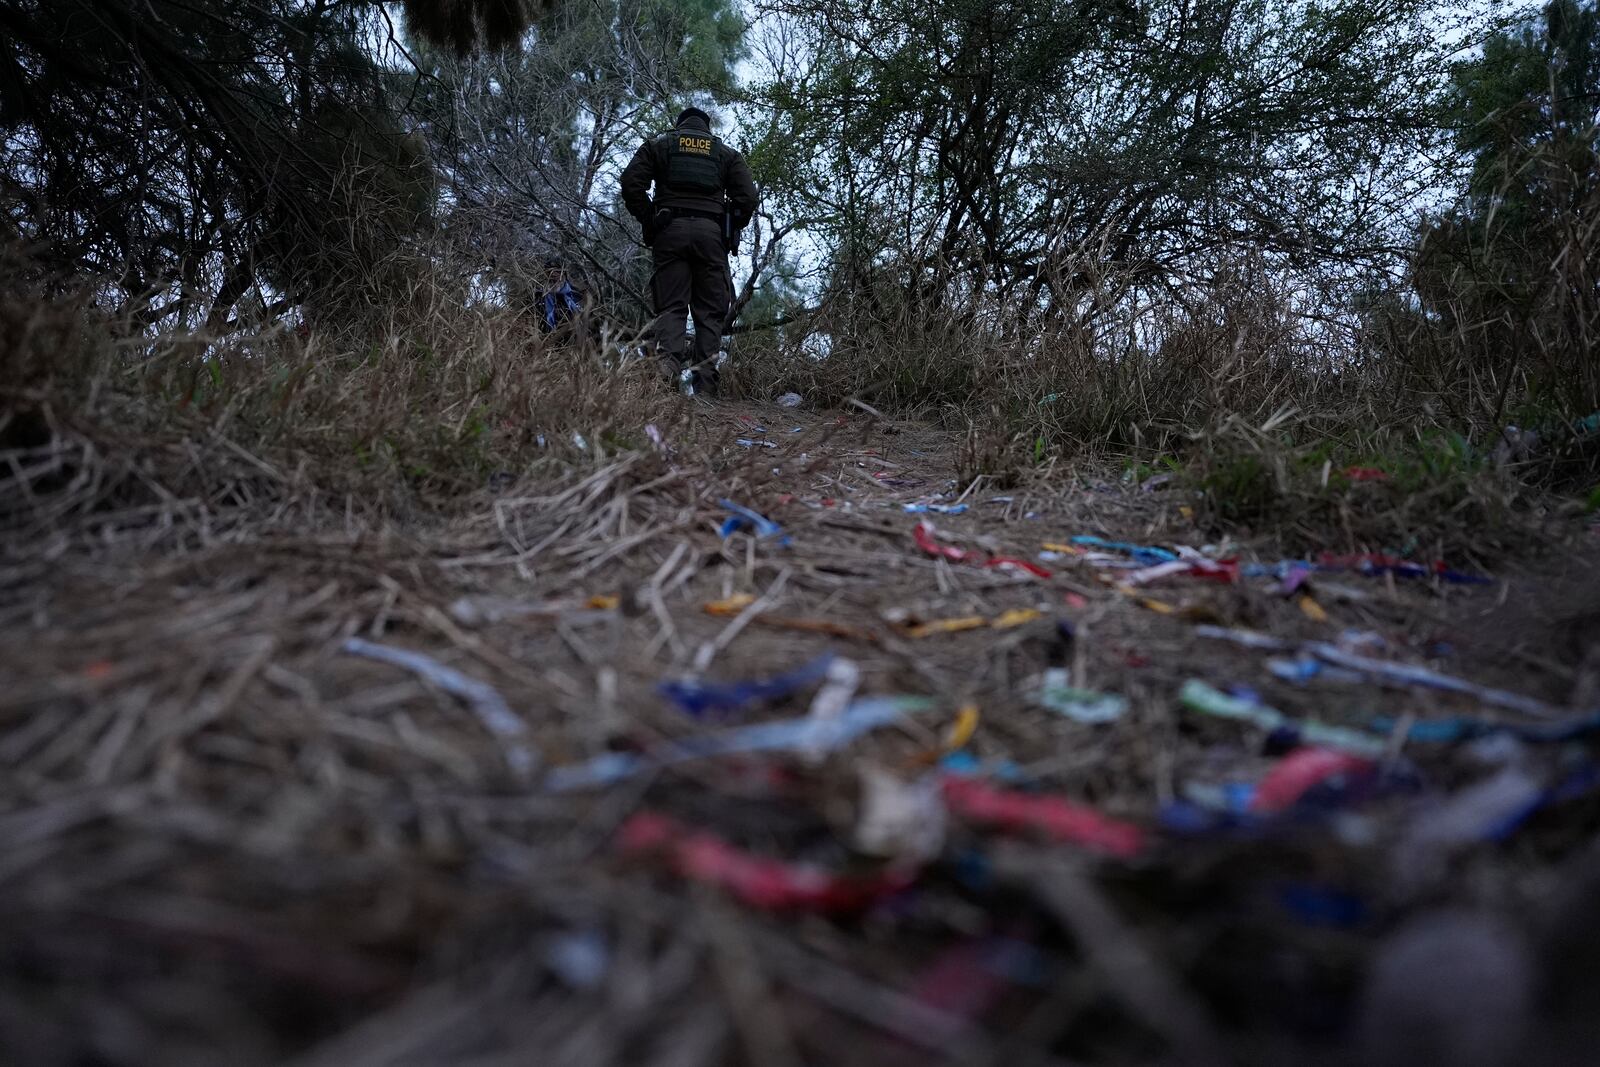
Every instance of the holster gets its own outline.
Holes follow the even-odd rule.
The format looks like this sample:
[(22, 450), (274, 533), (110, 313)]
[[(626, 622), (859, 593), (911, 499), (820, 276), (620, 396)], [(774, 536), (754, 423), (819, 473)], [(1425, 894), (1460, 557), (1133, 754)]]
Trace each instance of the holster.
[(675, 215), (671, 208), (664, 206), (657, 206), (652, 208), (642, 225), (646, 245), (653, 245), (657, 237), (669, 226)]

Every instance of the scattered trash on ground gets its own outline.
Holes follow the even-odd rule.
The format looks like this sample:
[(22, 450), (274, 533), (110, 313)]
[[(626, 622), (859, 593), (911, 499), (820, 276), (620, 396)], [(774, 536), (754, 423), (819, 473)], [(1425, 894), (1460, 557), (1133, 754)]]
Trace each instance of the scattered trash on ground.
[(498, 691), (492, 686), (446, 666), (421, 653), (391, 647), (352, 637), (342, 645), (343, 652), (401, 667), (467, 702), (485, 728), (504, 743), (506, 762), (513, 772), (525, 778), (538, 764), (537, 754), (522, 740), (529, 732), (522, 719), (512, 711)]
[(866, 765), (861, 772), (860, 816), (855, 828), (854, 843), (857, 850), (867, 855), (923, 863), (936, 858), (943, 849), (946, 831), (946, 812), (937, 781), (930, 775), (909, 783), (880, 768)]
[(800, 911), (830, 914), (858, 912), (911, 884), (914, 871), (903, 869), (887, 869), (874, 875), (856, 876), (833, 874), (809, 865), (799, 865), (755, 855), (702, 830), (693, 829), (663, 814), (640, 812), (632, 816), (617, 833), (618, 848), (625, 854), (657, 856), (680, 877), (723, 889), (740, 901), (758, 909), (778, 911)]
[(1090, 535), (1078, 535), (1070, 539), (1074, 545), (1094, 547), (1106, 551), (1126, 554), (1137, 562), (1151, 565), (1176, 561), (1179, 557), (1173, 551), (1159, 547), (1112, 541)]
[(1079, 723), (1094, 724), (1112, 722), (1121, 717), (1126, 710), (1127, 700), (1119, 695), (1102, 693), (1073, 687), (1070, 682), (1070, 670), (1065, 667), (1050, 667), (1044, 673), (1039, 695), (1039, 704)]
[(980, 629), (1005, 630), (1024, 625), (1044, 617), (1044, 613), (1035, 608), (1009, 610), (992, 618), (976, 615), (925, 621), (906, 626), (904, 630), (905, 636), (915, 639), (920, 639), (939, 634), (956, 633)]
[(1216, 717), (1247, 722), (1269, 733), (1281, 733), (1294, 738), (1300, 743), (1319, 745), (1375, 757), (1387, 750), (1387, 742), (1382, 738), (1356, 730), (1305, 719), (1295, 719), (1276, 709), (1252, 700), (1232, 696), (1194, 678), (1184, 683), (1179, 693), (1179, 700), (1186, 709)]
[(1539, 718), (1557, 718), (1564, 713), (1545, 702), (1519, 694), (1481, 685), (1418, 666), (1377, 659), (1347, 651), (1331, 643), (1322, 641), (1299, 644), (1248, 631), (1234, 630), (1211, 626), (1200, 626), (1194, 631), (1197, 636), (1232, 642), (1246, 647), (1276, 651), (1291, 651), (1297, 648), (1324, 663), (1376, 683), (1402, 688), (1430, 689), (1470, 696), (1482, 703)]
[(1049, 571), (1030, 562), (1016, 558), (987, 555), (940, 543), (937, 538), (937, 532), (929, 522), (921, 521), (914, 527), (913, 534), (916, 544), (927, 554), (958, 563), (969, 563), (988, 568), (1018, 573), (1025, 573), (1037, 578), (1049, 579), (1052, 575)]
[[(1010, 1062), (1231, 1062), (1210, 1052), (1248, 1042), (1265, 1064), (1366, 1045), (1397, 1062), (1380, 1032), (1449, 1015), (1429, 984), (1455, 982), (1486, 1012), (1502, 966), (1514, 1025), (1540, 1025), (1539, 915), (1509, 933), (1479, 919), (1428, 923), (1445, 905), (1479, 897), (1535, 909), (1556, 861), (1583, 854), (1600, 813), (1600, 716), (1576, 667), (1556, 679), (1494, 659), (1452, 606), (1480, 611), (1511, 583), (1382, 552), (1255, 560), (1250, 545), (1167, 542), (1188, 491), (1164, 474), (1099, 489), (1079, 513), (1024, 482), (952, 484), (871, 433), (768, 473), (765, 459), (716, 450), (734, 473), (722, 488), (683, 483), (685, 461), (651, 422), (641, 480), (607, 496), (602, 477), (527, 503), (500, 498), (493, 523), (461, 537), (459, 558), (409, 557), (376, 571), (367, 600), (324, 616), (311, 652), (282, 665), (226, 641), (247, 614), (219, 612), (178, 710), (150, 713), (142, 664), (114, 649), (79, 649), (59, 691), (84, 695), (79, 710), (0, 737), (0, 762), (19, 770), (32, 752), (39, 804), (0, 815), (10, 878), (68, 839), (97, 865), (104, 840), (138, 818), (206, 851), (241, 843), (233, 864), (251, 883), (187, 914), (172, 882), (147, 891), (140, 881), (159, 852), (122, 854), (84, 880), (139, 888), (105, 915), (84, 904), (65, 943), (90, 984), (104, 979), (94, 947), (110, 925), (138, 932), (140, 975), (191, 942), (296, 998), (369, 982), (391, 1059), (452, 1063), (488, 1002), (459, 998), (457, 956), (492, 976), (494, 1005), (511, 998), (534, 1043), (572, 1018), (559, 1058), (592, 1062)], [(327, 892), (329, 919), (283, 920), (266, 941), (234, 918), (285, 885)], [(304, 547), (314, 564), (275, 610), (312, 612), (345, 572), (342, 541)], [(203, 769), (246, 817), (226, 824), (193, 799), (168, 799)], [(754, 416), (737, 419), (740, 447), (775, 448)], [(84, 753), (70, 790), (52, 778), (71, 741)], [(149, 764), (149, 789), (127, 787), (116, 771), (136, 759)], [(58, 691), (38, 682), (9, 698), (8, 715)], [(30, 908), (71, 885), (55, 878), (33, 884)], [(424, 961), (396, 981), (362, 968)], [(210, 894), (216, 869), (179, 872)], [(1432, 975), (1440, 959), (1484, 972)]]
[(700, 716), (709, 711), (731, 711), (743, 709), (753, 704), (774, 701), (793, 694), (828, 676), (834, 657), (828, 652), (793, 670), (763, 679), (724, 683), (716, 683), (694, 680), (677, 680), (662, 683), (660, 688), (663, 695), (691, 715)]
[(838, 718), (846, 711), (860, 684), (861, 674), (860, 669), (853, 661), (839, 656), (828, 663), (824, 676), (824, 684), (817, 692), (810, 705), (808, 714), (813, 720), (830, 721)]
[(1137, 856), (1146, 846), (1146, 835), (1138, 826), (1108, 817), (1090, 808), (1058, 796), (1033, 794), (990, 786), (972, 777), (945, 777), (943, 784), (943, 794), (950, 813), (958, 819), (974, 825), (1012, 833), (1033, 833), (1054, 841), (1072, 844), (1110, 856), (1127, 859)]
[(750, 530), (759, 541), (776, 537), (780, 545), (790, 544), (790, 539), (779, 524), (752, 510), (727, 499), (719, 501), (720, 506), (731, 513), (730, 517), (724, 521), (719, 530), (719, 536), (725, 540), (732, 534), (741, 530)]

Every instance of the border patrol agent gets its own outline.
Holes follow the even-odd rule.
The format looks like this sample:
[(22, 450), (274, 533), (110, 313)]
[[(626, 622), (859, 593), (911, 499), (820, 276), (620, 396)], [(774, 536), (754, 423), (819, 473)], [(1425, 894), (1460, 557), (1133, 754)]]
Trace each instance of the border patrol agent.
[[(693, 392), (716, 393), (716, 357), (732, 299), (732, 285), (727, 256), (736, 251), (739, 234), (757, 209), (758, 194), (744, 157), (710, 133), (710, 115), (692, 106), (679, 114), (675, 128), (642, 144), (620, 177), (621, 192), (626, 209), (640, 222), (645, 242), (653, 251), (654, 269), (651, 282), (656, 343), (677, 374), (688, 368)], [(686, 354), (686, 315), (692, 311), (695, 328), (693, 356)]]

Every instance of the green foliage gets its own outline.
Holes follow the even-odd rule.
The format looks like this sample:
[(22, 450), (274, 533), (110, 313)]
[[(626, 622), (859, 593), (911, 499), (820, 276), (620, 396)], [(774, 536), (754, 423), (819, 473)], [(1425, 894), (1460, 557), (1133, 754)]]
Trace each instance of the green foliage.
[(1210, 506), (1217, 521), (1229, 525), (1258, 523), (1269, 516), (1271, 510), (1284, 494), (1272, 469), (1259, 453), (1243, 453), (1217, 458), (1200, 469), (1194, 482)]
[[(1535, 528), (1517, 506), (1524, 490), (1461, 437), (1444, 433), (1411, 434), (1376, 428), (1335, 441), (1297, 426), (1264, 433), (1233, 422), (1209, 431), (1187, 456), (1181, 483), (1199, 493), (1201, 520), (1217, 531), (1274, 536), (1290, 551), (1376, 552), (1457, 561), (1503, 554), (1527, 543)], [(1353, 467), (1377, 472), (1377, 476), (1353, 477)]]
[(1514, 410), (1537, 411), (1535, 424), (1581, 417), (1600, 407), (1600, 367), (1592, 357), (1600, 323), (1600, 129), (1600, 3), (1557, 0), (1537, 20), (1515, 25), (1487, 39), (1481, 55), (1455, 66), (1443, 110), (1471, 167), (1459, 202), (1422, 227), (1414, 274), (1416, 304), (1390, 307), (1382, 316), (1405, 339), (1390, 350), (1399, 360), (1429, 360), (1423, 371), (1431, 379), (1455, 379), (1457, 395), (1483, 395), (1488, 403), (1460, 417), (1499, 426)]
[(666, 53), (676, 58), (670, 66), (673, 78), (666, 88), (678, 92), (725, 92), (733, 87), (735, 65), (746, 53), (745, 38), (747, 23), (737, 6), (727, 0), (627, 0), (618, 9), (624, 25), (633, 22), (647, 28), (650, 38), (664, 43)]
[[(1595, 165), (1600, 133), (1595, 120), (1600, 83), (1600, 4), (1560, 0), (1544, 10), (1543, 25), (1524, 23), (1488, 38), (1481, 56), (1455, 65), (1444, 114), (1457, 132), (1458, 144), (1472, 162), (1465, 200), (1447, 220), (1487, 245), (1508, 234), (1549, 236), (1562, 213), (1582, 204), (1600, 173)], [(1512, 244), (1507, 241), (1505, 259), (1514, 258)]]
[[(1150, 280), (1206, 271), (1220, 252), (1245, 246), (1293, 264), (1360, 258), (1418, 192), (1411, 177), (1418, 151), (1437, 146), (1436, 124), (1425, 87), (1443, 74), (1443, 51), (1427, 0), (1286, 5), (1261, 0), (1225, 5), (1080, 0), (1066, 7), (1043, 0), (838, 1), (783, 6), (805, 36), (801, 76), (776, 77), (759, 94), (778, 117), (756, 160), (827, 244), (835, 291), (847, 303), (874, 276), (886, 272), (923, 307), (939, 307), (980, 290), (1029, 327), (1053, 316), (1083, 315), (1082, 285), (1063, 261), (1063, 249), (1094, 247), (1103, 263), (1129, 266)], [(857, 313), (847, 330), (872, 317), (871, 308), (844, 307)]]
[(416, 108), (449, 191), (440, 228), (467, 257), (461, 267), (508, 307), (532, 309), (559, 275), (579, 283), (611, 319), (643, 324), (648, 316), (648, 256), (642, 254), (638, 231), (616, 200), (615, 176), (640, 141), (668, 126), (679, 108), (695, 100), (707, 105), (733, 89), (735, 66), (744, 55), (746, 25), (733, 0), (601, 0), (556, 5), (539, 25), (533, 45), (523, 50), (465, 59), (426, 46), (415, 53), (427, 77), (417, 85)]
[(403, 255), (429, 225), (435, 186), (426, 154), (399, 114), (403, 89), (385, 69), (373, 47), (378, 16), (370, 5), (300, 3), (296, 0), (223, 0), (203, 5), (164, 0), (139, 5), (63, 0), (8, 6), (0, 35), (0, 213), (0, 231), (47, 250), (57, 268), (100, 278), (106, 295), (138, 308), (147, 325), (224, 331), (243, 301), (265, 318), (314, 302), (310, 312), (334, 321), (354, 309), (396, 302), (409, 280)]

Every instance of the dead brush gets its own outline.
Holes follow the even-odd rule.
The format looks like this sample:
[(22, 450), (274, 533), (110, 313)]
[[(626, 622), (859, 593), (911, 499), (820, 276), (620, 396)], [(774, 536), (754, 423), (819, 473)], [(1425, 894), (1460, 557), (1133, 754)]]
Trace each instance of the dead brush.
[(806, 325), (806, 333), (756, 348), (731, 366), (742, 395), (765, 397), (791, 389), (824, 406), (855, 396), (896, 414), (936, 418), (947, 425), (976, 427), (964, 452), (963, 466), (981, 469), (1035, 465), (1056, 456), (1112, 452), (1147, 455), (1182, 450), (1194, 429), (1232, 416), (1260, 420), (1287, 405), (1314, 412), (1331, 426), (1354, 414), (1368, 380), (1357, 357), (1349, 323), (1318, 317), (1328, 293), (1275, 271), (1258, 257), (1223, 259), (1179, 294), (1149, 288), (1134, 269), (1106, 264), (1094, 245), (1059, 252), (1029, 295), (974, 285), (933, 303), (915, 298), (885, 273), (868, 275), (854, 291), (836, 293)]
[(1012, 488), (1020, 482), (1028, 471), (1038, 468), (1042, 459), (1030, 438), (1009, 427), (998, 411), (993, 410), (990, 418), (970, 422), (957, 448), (955, 470), (958, 486), (962, 489), (984, 478), (995, 488)]
[(1575, 441), (1587, 418), (1600, 411), (1600, 363), (1593, 357), (1600, 336), (1600, 182), (1596, 181), (1596, 129), (1591, 121), (1586, 130), (1565, 131), (1488, 174), (1494, 187), (1479, 191), (1484, 203), (1505, 203), (1505, 210), (1460, 211), (1427, 221), (1404, 290), (1376, 302), (1366, 317), (1369, 344), (1400, 390), (1416, 394), (1454, 423), (1494, 436), (1510, 425), (1549, 437), (1548, 461), (1525, 472), (1565, 489), (1580, 488), (1600, 477), (1600, 452)]
[(780, 343), (737, 345), (728, 376), (736, 395), (767, 399), (781, 392), (797, 391), (819, 407), (840, 406), (853, 397), (884, 411), (958, 426), (982, 399), (996, 395), (995, 380), (1006, 346), (987, 321), (986, 305), (979, 292), (937, 302), (913, 294), (895, 272), (887, 268), (866, 272), (823, 300), (821, 310), (808, 317), (802, 330), (790, 331)]
[(282, 327), (217, 336), (189, 333), (149, 336), (133, 316), (96, 312), (84, 290), (49, 299), (38, 289), (13, 288), (0, 311), (6, 365), (0, 392), (0, 478), (8, 531), (21, 537), (104, 517), (110, 528), (141, 513), (153, 527), (184, 538), (201, 529), (217, 536), (237, 520), (291, 527), (310, 511), (378, 516), (439, 506), (455, 495), (532, 478), (561, 478), (568, 467), (600, 463), (647, 444), (642, 427), (652, 421), (678, 439), (684, 410), (656, 370), (617, 345), (550, 345), (513, 312), (464, 308), (421, 284), (375, 329), (303, 333)]
[(1041, 346), (1039, 359), (1012, 363), (1012, 373), (1025, 395), (1041, 395), (1032, 411), (1018, 412), (1051, 447), (1069, 452), (1107, 450), (1146, 457), (1184, 451), (1194, 430), (1231, 417), (1260, 421), (1288, 406), (1315, 413), (1321, 422), (1334, 427), (1344, 422), (1362, 385), (1348, 357), (1347, 337), (1334, 325), (1320, 323), (1309, 313), (1321, 295), (1293, 279), (1281, 276), (1255, 257), (1218, 262), (1209, 279), (1178, 299), (1145, 291), (1132, 280), (1108, 275), (1101, 280), (1093, 329), (1060, 330)]

